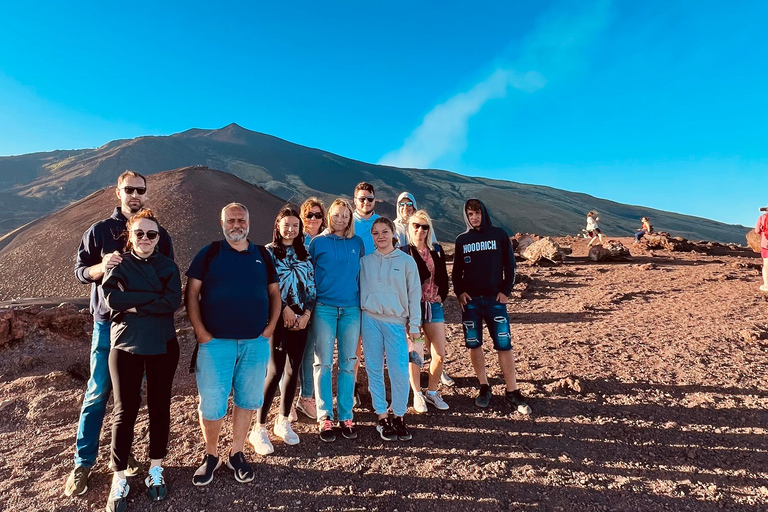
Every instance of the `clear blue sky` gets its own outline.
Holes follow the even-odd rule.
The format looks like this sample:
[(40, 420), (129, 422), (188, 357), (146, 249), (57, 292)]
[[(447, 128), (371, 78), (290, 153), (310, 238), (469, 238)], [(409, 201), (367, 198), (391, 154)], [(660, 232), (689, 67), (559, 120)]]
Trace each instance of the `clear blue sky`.
[(720, 1), (621, 1), (331, 2), (225, 2), (213, 7), (210, 2), (152, 2), (4, 3), (0, 21), (0, 155), (98, 146), (117, 138), (170, 134), (190, 128), (218, 128), (230, 123), (367, 162), (442, 169), (584, 192), (603, 198), (752, 226), (759, 207), (768, 203), (768, 4), (765, 0)]

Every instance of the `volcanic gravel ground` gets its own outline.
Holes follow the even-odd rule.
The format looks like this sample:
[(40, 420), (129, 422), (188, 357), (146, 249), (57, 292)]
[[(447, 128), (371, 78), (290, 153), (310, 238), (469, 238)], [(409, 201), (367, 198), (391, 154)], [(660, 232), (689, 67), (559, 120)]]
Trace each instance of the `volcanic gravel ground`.
[[(582, 240), (562, 267), (519, 266), (520, 279), (509, 305), (521, 387), (534, 411), (530, 418), (510, 411), (501, 398), (504, 388), (494, 353), (486, 353), (495, 396), (488, 411), (473, 407), (476, 383), (462, 340), (458, 306), (454, 297), (446, 305), (449, 336), (448, 372), (457, 380), (456, 388), (441, 388), (450, 411), (406, 416), (415, 438), (410, 442), (385, 443), (377, 437), (367, 395), (362, 409), (356, 412), (360, 438), (325, 444), (318, 439), (315, 425), (302, 416), (296, 427), (302, 444), (289, 448), (272, 435), (276, 453), (265, 458), (247, 450), (258, 475), (251, 484), (239, 484), (224, 466), (209, 487), (195, 488), (190, 479), (202, 456), (194, 378), (186, 372), (193, 342), (188, 325), (180, 322), (179, 338), (183, 347), (172, 404), (172, 439), (166, 465), (170, 492), (167, 501), (151, 505), (144, 494), (143, 475), (132, 479), (128, 510), (207, 511), (236, 510), (561, 511), (673, 511), (768, 510), (767, 405), (768, 297), (759, 293), (759, 258), (647, 252), (634, 247), (632, 262), (590, 263)], [(63, 497), (63, 484), (72, 466), (73, 443), (87, 368), (89, 341), (65, 342), (51, 334), (28, 340), (3, 351), (0, 360), (0, 510), (103, 510), (112, 478), (107, 468), (110, 421), (102, 433), (100, 455), (87, 494), (73, 499)], [(133, 451), (146, 463), (148, 424), (145, 407), (141, 409)], [(231, 435), (231, 424), (225, 423), (221, 448), (226, 451)]]

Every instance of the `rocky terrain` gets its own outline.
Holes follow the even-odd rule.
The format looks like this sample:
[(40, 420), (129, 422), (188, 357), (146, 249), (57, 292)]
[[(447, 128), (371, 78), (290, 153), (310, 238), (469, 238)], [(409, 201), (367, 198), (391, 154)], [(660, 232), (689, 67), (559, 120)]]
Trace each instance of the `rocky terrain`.
[[(755, 254), (744, 249), (718, 247), (682, 252), (631, 245), (631, 239), (617, 239), (630, 250), (630, 258), (617, 261), (592, 261), (583, 239), (553, 239), (567, 254), (562, 264), (520, 262), (519, 279), (509, 305), (521, 387), (534, 411), (530, 418), (509, 412), (501, 400), (503, 385), (496, 360), (489, 352), (488, 365), (496, 397), (486, 412), (472, 406), (477, 386), (461, 338), (458, 305), (452, 296), (446, 305), (449, 336), (448, 368), (458, 385), (442, 389), (450, 411), (407, 416), (415, 438), (409, 443), (383, 444), (373, 429), (374, 417), (367, 404), (355, 414), (361, 437), (328, 445), (319, 441), (314, 425), (302, 417), (296, 428), (301, 437), (300, 445), (289, 448), (274, 438), (276, 453), (265, 458), (246, 451), (256, 468), (257, 480), (245, 485), (236, 483), (230, 471), (222, 468), (209, 488), (195, 488), (190, 480), (203, 452), (197, 422), (194, 377), (185, 371), (194, 341), (182, 312), (177, 315), (183, 358), (176, 373), (170, 453), (166, 471), (171, 490), (166, 502), (152, 506), (143, 493), (142, 477), (133, 478), (128, 510), (209, 511), (227, 510), (532, 511), (768, 511), (768, 388), (768, 297), (758, 292), (760, 264)], [(87, 373), (90, 318), (77, 310), (83, 304), (47, 309), (22, 304), (0, 312), (0, 510), (103, 510), (111, 477), (107, 468), (109, 429), (103, 431), (102, 446), (89, 491), (78, 499), (63, 498), (63, 483), (71, 467), (76, 423)], [(141, 408), (134, 451), (145, 463), (148, 437), (146, 408)], [(226, 423), (223, 446), (230, 440), (231, 427)]]

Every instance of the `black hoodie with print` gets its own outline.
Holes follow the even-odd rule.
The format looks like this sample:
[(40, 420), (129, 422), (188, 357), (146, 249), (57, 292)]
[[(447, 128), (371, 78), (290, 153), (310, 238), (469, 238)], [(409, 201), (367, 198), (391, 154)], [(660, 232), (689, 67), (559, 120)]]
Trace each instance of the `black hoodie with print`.
[(485, 205), (479, 200), (482, 210), (482, 221), (479, 228), (473, 228), (470, 223), (466, 211), (467, 200), (464, 206), (463, 213), (468, 230), (456, 238), (454, 263), (452, 275), (456, 297), (465, 292), (471, 297), (488, 297), (495, 298), (499, 292), (509, 296), (514, 284), (516, 263), (509, 238), (503, 229), (493, 226)]

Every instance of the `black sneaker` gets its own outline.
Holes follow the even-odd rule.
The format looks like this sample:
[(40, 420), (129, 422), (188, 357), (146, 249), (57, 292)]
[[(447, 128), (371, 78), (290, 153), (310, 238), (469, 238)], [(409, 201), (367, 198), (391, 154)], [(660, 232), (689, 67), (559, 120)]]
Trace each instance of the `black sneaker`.
[(382, 439), (386, 441), (396, 441), (398, 438), (397, 433), (394, 428), (389, 418), (383, 418), (378, 420), (378, 424), (376, 427), (376, 429)]
[(236, 480), (241, 483), (246, 483), (251, 481), (255, 478), (255, 474), (251, 466), (247, 462), (242, 451), (236, 453), (229, 456), (227, 463), (228, 467), (234, 471), (234, 475)]
[(163, 475), (163, 466), (154, 466), (149, 468), (148, 477), (144, 479), (144, 483), (147, 487), (147, 495), (151, 501), (163, 501), (168, 494), (168, 486), (165, 482), (165, 478)]
[(514, 410), (521, 414), (526, 415), (530, 415), (532, 411), (529, 405), (525, 401), (521, 391), (518, 389), (510, 392), (506, 392), (505, 397), (505, 402)]
[(358, 435), (355, 429), (353, 420), (344, 420), (346, 421), (339, 422), (339, 426), (342, 436), (347, 439), (357, 439)]
[(88, 478), (90, 474), (90, 469), (83, 466), (77, 466), (70, 474), (66, 482), (64, 494), (68, 497), (73, 496), (78, 496), (84, 494), (88, 488)]
[(475, 406), (482, 408), (486, 408), (489, 406), (492, 395), (492, 391), (489, 385), (485, 384), (481, 384), (479, 392), (475, 400)]
[(221, 464), (220, 458), (210, 454), (205, 454), (202, 464), (195, 472), (193, 478), (193, 484), (197, 486), (204, 486), (209, 484), (213, 479), (215, 470), (219, 468)]
[(413, 438), (406, 426), (403, 417), (394, 417), (392, 421), (395, 432), (399, 441), (409, 441)]
[(136, 475), (140, 473), (143, 469), (141, 465), (135, 458), (132, 454), (129, 454), (128, 460), (127, 462), (127, 466), (124, 473), (126, 477), (131, 477)]
[(320, 438), (323, 442), (330, 443), (336, 441), (336, 435), (333, 428), (333, 424), (331, 420), (325, 417), (319, 424), (319, 432)]

